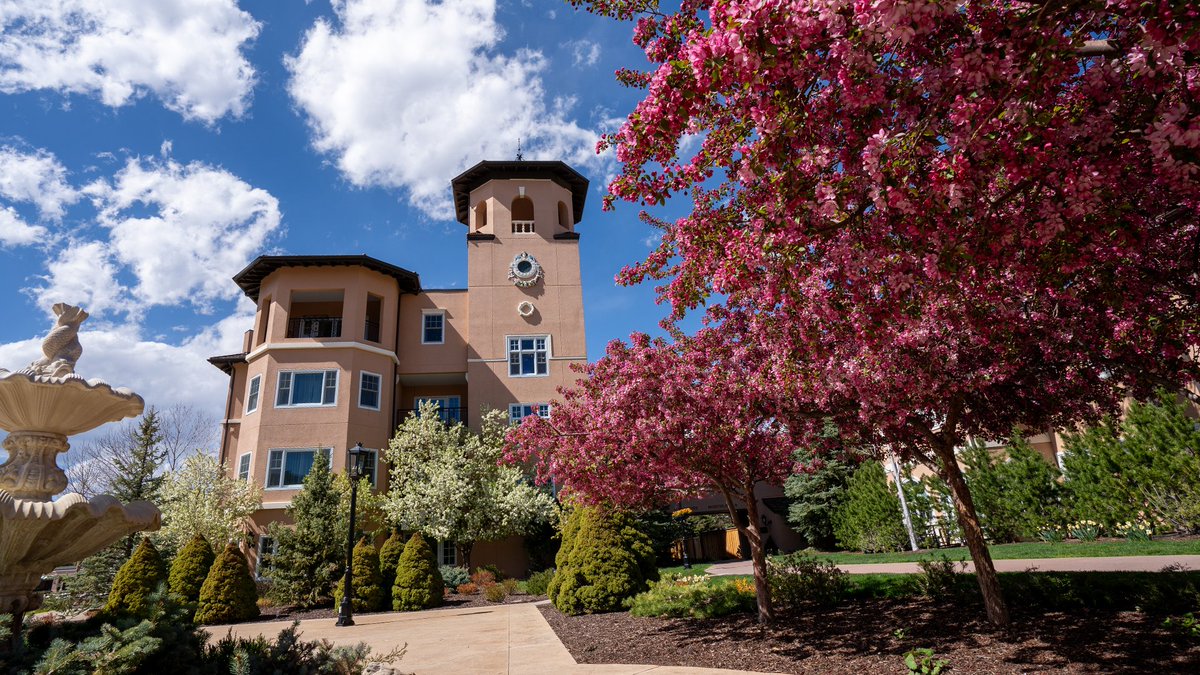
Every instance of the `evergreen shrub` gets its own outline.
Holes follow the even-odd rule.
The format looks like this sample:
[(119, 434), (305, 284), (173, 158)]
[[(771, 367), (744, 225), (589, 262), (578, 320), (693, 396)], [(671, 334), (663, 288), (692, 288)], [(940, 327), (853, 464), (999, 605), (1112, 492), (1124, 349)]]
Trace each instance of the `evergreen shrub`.
[(405, 546), (397, 566), (396, 575), (392, 591), (392, 608), (397, 611), (410, 611), (435, 607), (441, 604), (444, 592), (444, 584), (431, 548), (420, 533), (414, 533)]
[(538, 595), (536, 596), (546, 595), (549, 584), (554, 575), (554, 569), (532, 573), (527, 580), (525, 585), (526, 593), (530, 595)]
[(469, 583), (460, 584), (455, 588), (456, 592), (462, 595), (472, 595), (479, 592), (479, 588), (475, 583), (467, 582)]
[(177, 594), (186, 601), (194, 603), (198, 601), (201, 588), (216, 557), (208, 540), (201, 534), (197, 532), (179, 552), (171, 563), (168, 584), (170, 592)]
[(621, 610), (626, 600), (647, 589), (650, 583), (658, 579), (655, 551), (649, 538), (633, 526), (633, 519), (627, 514), (615, 511), (606, 512), (596, 507), (581, 507), (574, 510), (564, 524), (561, 547), (556, 560), (557, 569), (548, 589), (549, 598), (556, 608), (567, 614), (595, 613)]
[(448, 588), (456, 588), (471, 581), (471, 576), (467, 569), (455, 566), (443, 565), (439, 567), (439, 571), (443, 578), (444, 585)]
[[(364, 537), (354, 546), (352, 558), (352, 578), (353, 596), (351, 602), (353, 610), (357, 612), (370, 612), (379, 611), (383, 606), (382, 578), (379, 566), (379, 556), (375, 546)], [(339, 607), (342, 601), (344, 580), (339, 580), (334, 589), (334, 599), (335, 607)]]
[(238, 547), (231, 542), (216, 559), (201, 589), (195, 617), (196, 623), (206, 625), (237, 622), (255, 618), (260, 614), (257, 604), (257, 589), (246, 559)]
[(780, 604), (791, 607), (809, 606), (828, 607), (837, 605), (846, 595), (849, 589), (848, 575), (829, 560), (819, 560), (803, 553), (792, 553), (768, 561), (768, 582), (772, 598)]
[(894, 489), (888, 482), (882, 466), (878, 461), (868, 461), (862, 463), (850, 478), (845, 501), (834, 514), (834, 529), (839, 544), (847, 549), (860, 550), (867, 553), (896, 550), (902, 546), (907, 537), (904, 527), (898, 498)]
[(149, 599), (166, 577), (163, 561), (157, 550), (148, 538), (144, 537), (129, 559), (121, 566), (115, 577), (104, 612), (139, 617), (146, 617), (150, 609)]
[(405, 541), (397, 530), (393, 530), (380, 548), (379, 552), (382, 595), (382, 607), (387, 608), (392, 607), (391, 593), (395, 578), (397, 566), (404, 549)]
[(484, 589), (484, 596), (487, 601), (495, 603), (501, 602), (507, 597), (508, 593), (505, 587), (502, 585), (494, 583)]
[(684, 618), (713, 618), (740, 612), (749, 612), (756, 608), (756, 600), (752, 589), (747, 593), (738, 584), (708, 579), (698, 575), (693, 577), (675, 578), (666, 578), (656, 583), (648, 590), (635, 596), (630, 603), (630, 613), (635, 616)]

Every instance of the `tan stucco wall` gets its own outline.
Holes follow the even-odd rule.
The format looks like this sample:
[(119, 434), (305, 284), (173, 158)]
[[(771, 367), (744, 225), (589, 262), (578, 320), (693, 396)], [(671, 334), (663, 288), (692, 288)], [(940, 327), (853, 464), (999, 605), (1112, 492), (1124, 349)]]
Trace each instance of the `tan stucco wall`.
[[(400, 304), (400, 331), (397, 351), (399, 358), (399, 370), (400, 374), (433, 373), (461, 373), (466, 371), (466, 357), (469, 338), (469, 309), (468, 292), (464, 291), (430, 291), (404, 297)], [(444, 312), (444, 344), (422, 344), (424, 313), (430, 310), (440, 310)]]

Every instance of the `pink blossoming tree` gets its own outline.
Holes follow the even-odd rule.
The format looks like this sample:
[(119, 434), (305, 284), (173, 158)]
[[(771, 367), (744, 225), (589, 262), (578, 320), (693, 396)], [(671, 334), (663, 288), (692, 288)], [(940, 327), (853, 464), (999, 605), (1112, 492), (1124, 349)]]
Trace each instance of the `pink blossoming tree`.
[(594, 12), (636, 22), (634, 38), (651, 62), (647, 72), (621, 71), (618, 78), (646, 93), (621, 130), (601, 141), (624, 164), (607, 197), (655, 206), (683, 193), (691, 197), (691, 214), (666, 224), (660, 248), (621, 276), (626, 283), (657, 279), (676, 317), (716, 296), (715, 321), (737, 318), (776, 361), (755, 374), (776, 402), (803, 401), (797, 420), (818, 408), (837, 420), (842, 436), (872, 447), (888, 444), (936, 469), (951, 488), (990, 620), (1003, 625), (1009, 617), (954, 449), (969, 437), (1004, 438), (1015, 428), (1039, 430), (1086, 422), (1155, 386), (1179, 387), (1198, 374), (1188, 351), (1197, 346), (1200, 168), (1200, 5), (1159, 0), (1070, 0), (1063, 2), (907, 0), (683, 0), (675, 11), (661, 11), (654, 0), (572, 0)]
[[(560, 390), (563, 400), (554, 405), (552, 422), (533, 416), (508, 433), (508, 459), (535, 465), (540, 481), (555, 480), (581, 501), (630, 508), (651, 508), (706, 494), (719, 493), (750, 549), (760, 621), (769, 621), (773, 615), (766, 577), (766, 560), (754, 488), (760, 481), (780, 485), (790, 474), (793, 430), (785, 429), (765, 404), (771, 400), (754, 390), (754, 372), (765, 354), (756, 345), (740, 343), (715, 329), (705, 329), (693, 338), (679, 337), (674, 343), (634, 333), (629, 344), (613, 340), (603, 358), (587, 367), (574, 388)], [(746, 519), (739, 518), (739, 508), (745, 508)]]

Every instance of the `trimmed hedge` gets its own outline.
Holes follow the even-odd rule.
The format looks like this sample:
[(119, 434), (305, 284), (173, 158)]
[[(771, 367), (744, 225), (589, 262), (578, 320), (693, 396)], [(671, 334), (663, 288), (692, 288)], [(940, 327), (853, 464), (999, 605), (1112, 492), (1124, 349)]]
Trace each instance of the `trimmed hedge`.
[(180, 551), (172, 562), (168, 579), (169, 591), (180, 596), (186, 601), (194, 603), (198, 601), (200, 591), (216, 557), (208, 540), (202, 534), (196, 533)]
[(392, 605), (391, 593), (395, 578), (397, 566), (405, 546), (405, 541), (397, 530), (393, 530), (391, 534), (380, 548), (380, 563), (381, 585), (383, 593), (382, 606), (389, 609)]
[[(354, 546), (352, 560), (352, 582), (353, 596), (350, 602), (354, 612), (372, 612), (382, 609), (383, 593), (379, 563), (379, 556), (375, 547), (364, 537)], [(334, 607), (340, 607), (343, 595), (344, 578), (339, 580), (334, 589)]]
[(150, 605), (149, 598), (166, 578), (166, 572), (160, 554), (148, 538), (144, 537), (129, 559), (121, 567), (114, 578), (113, 585), (104, 609), (105, 613), (128, 615), (144, 618), (149, 615)]
[(414, 533), (405, 546), (397, 566), (395, 581), (392, 590), (392, 608), (397, 611), (410, 611), (435, 607), (441, 604), (444, 592), (444, 583), (440, 573), (432, 550), (420, 533)]
[(201, 589), (195, 619), (196, 623), (206, 625), (237, 622), (255, 618), (260, 614), (257, 604), (257, 589), (246, 559), (238, 547), (230, 542), (213, 564)]
[(572, 512), (563, 529), (561, 548), (556, 559), (557, 569), (548, 589), (549, 598), (556, 608), (567, 614), (596, 613), (621, 610), (625, 600), (647, 590), (650, 583), (658, 579), (655, 553), (650, 538), (635, 527), (633, 518), (622, 512), (606, 512), (594, 507), (581, 507)]

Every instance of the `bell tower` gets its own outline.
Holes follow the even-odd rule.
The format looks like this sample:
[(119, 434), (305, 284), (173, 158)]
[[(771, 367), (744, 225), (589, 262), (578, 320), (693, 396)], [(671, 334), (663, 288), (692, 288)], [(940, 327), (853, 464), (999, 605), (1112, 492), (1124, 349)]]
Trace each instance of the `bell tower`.
[(575, 228), (582, 216), (589, 181), (562, 161), (511, 161), (482, 161), (452, 180), (457, 220), (467, 226), (469, 319), (469, 339), (467, 373), (470, 426), (478, 428), (481, 405), (507, 411), (514, 420), (526, 414), (549, 414), (547, 405), (559, 385), (572, 385), (579, 375), (570, 370), (570, 363), (587, 363), (579, 255), (579, 235)]

